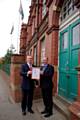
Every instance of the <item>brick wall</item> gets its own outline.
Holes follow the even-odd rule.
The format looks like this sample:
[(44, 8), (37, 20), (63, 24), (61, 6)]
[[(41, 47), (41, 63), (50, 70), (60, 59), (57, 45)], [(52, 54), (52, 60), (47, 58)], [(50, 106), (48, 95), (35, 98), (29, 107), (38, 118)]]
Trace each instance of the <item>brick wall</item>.
[[(45, 37), (45, 49), (46, 49), (45, 53), (49, 60), (49, 63), (53, 65), (54, 65), (55, 71), (53, 80), (54, 84), (54, 90), (53, 90), (55, 94), (57, 91), (57, 78), (58, 68), (57, 70), (58, 66), (57, 68), (58, 64), (58, 40), (59, 24), (59, 14), (60, 12), (56, 5), (57, 5), (56, 0), (55, 2), (51, 0), (51, 4), (48, 0), (47, 5), (48, 3), (46, 18), (45, 16), (42, 20), (42, 4), (40, 0), (39, 3), (40, 1), (39, 6), (34, 3), (34, 4), (33, 8), (31, 5), (30, 15), (28, 20), (27, 29), (28, 34), (27, 35), (27, 41), (29, 41), (29, 44), (27, 44), (26, 49), (26, 51), (27, 49), (26, 54), (30, 52), (31, 48), (32, 50), (32, 55), (34, 58), (34, 47), (36, 43), (37, 45), (37, 61), (38, 65), (40, 65), (41, 53), (41, 40), (43, 37), (44, 35)], [(35, 22), (32, 22), (33, 17), (33, 13), (34, 13), (36, 24), (36, 28), (38, 28), (36, 32), (37, 32), (37, 37), (35, 37), (34, 33), (32, 37), (31, 35), (32, 30), (31, 32), (31, 30), (34, 23)], [(36, 8), (37, 8), (36, 11), (38, 8), (39, 7), (39, 15), (37, 11), (35, 13), (34, 10)], [(37, 89), (36, 95), (37, 93), (38, 92), (39, 92)], [(34, 31), (35, 33), (35, 30)], [(37, 42), (34, 42), (35, 41)]]
[(21, 79), (20, 72), (22, 63), (24, 63), (24, 59), (25, 60), (23, 55), (13, 55), (11, 59), (11, 68), (10, 81), (10, 91), (12, 99), (16, 102), (20, 102), (21, 98)]

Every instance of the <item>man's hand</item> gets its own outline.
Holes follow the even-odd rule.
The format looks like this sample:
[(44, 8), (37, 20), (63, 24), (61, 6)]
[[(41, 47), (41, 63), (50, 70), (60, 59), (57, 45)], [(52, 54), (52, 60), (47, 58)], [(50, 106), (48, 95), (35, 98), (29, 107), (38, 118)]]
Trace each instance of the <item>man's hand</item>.
[(40, 85), (35, 85), (35, 88), (38, 88), (39, 86)]
[(32, 74), (32, 71), (28, 71), (27, 74), (28, 75)]
[(43, 75), (43, 71), (40, 71), (40, 74)]

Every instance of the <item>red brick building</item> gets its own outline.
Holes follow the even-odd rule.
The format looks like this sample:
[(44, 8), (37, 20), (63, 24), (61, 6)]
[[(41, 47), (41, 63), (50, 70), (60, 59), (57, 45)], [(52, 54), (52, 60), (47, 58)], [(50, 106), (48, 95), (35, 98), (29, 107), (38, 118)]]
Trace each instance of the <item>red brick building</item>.
[[(80, 76), (75, 68), (80, 64), (80, 0), (32, 0), (31, 3), (30, 9), (30, 13), (27, 24), (22, 23), (20, 38), (20, 55), (15, 55), (12, 57), (11, 72), (11, 94), (15, 101), (20, 101), (20, 81), (21, 79), (19, 74), (21, 65), (25, 60), (26, 55), (32, 55), (33, 57), (33, 63), (38, 66), (40, 66), (42, 60), (45, 55), (48, 57), (49, 61), (50, 64), (54, 65), (55, 71), (54, 78), (53, 83), (54, 81), (54, 86), (53, 93), (56, 93), (61, 97), (65, 99), (70, 102), (75, 100), (80, 101)], [(77, 120), (79, 117), (77, 113), (78, 113), (79, 103), (75, 104), (76, 105), (71, 106), (70, 110), (72, 114), (72, 120)], [(39, 95), (40, 90), (38, 89), (35, 96)], [(78, 70), (80, 70), (79, 67)]]
[[(68, 101), (73, 100), (77, 97), (80, 92), (78, 88), (79, 88), (78, 84), (79, 80), (77, 71), (75, 69), (80, 63), (80, 9), (80, 1), (78, 0), (32, 0), (31, 3), (30, 10), (30, 14), (28, 19), (28, 23), (26, 24), (23, 23), (21, 28), (20, 43), (20, 55), (18, 55), (18, 57), (22, 57), (25, 61), (25, 56), (29, 54), (33, 56), (33, 63), (38, 66), (40, 66), (42, 60), (45, 55), (48, 57), (49, 61), (50, 64), (54, 65), (55, 69), (54, 80), (54, 86), (53, 93), (58, 93), (59, 96), (63, 97), (68, 100)], [(13, 60), (16, 56), (13, 56), (12, 63), (16, 62)], [(16, 61), (19, 62), (23, 62), (21, 58), (21, 60), (22, 61)], [(20, 59), (16, 58), (19, 60), (20, 60)], [(13, 71), (15, 70), (10, 70)]]
[[(33, 62), (34, 64), (39, 66), (40, 65), (42, 60), (45, 55), (48, 57), (49, 61), (49, 63), (54, 65), (55, 69), (54, 81), (55, 85), (54, 91), (56, 92), (57, 90), (57, 73), (58, 57), (58, 35), (59, 25), (58, 21), (59, 15), (59, 10), (57, 10), (56, 5), (54, 5), (55, 3), (51, 0), (47, 1), (49, 0), (42, 0), (44, 1), (40, 0), (36, 2), (35, 0), (31, 2), (30, 10), (30, 14), (29, 16), (27, 25), (23, 24), (22, 25), (20, 41), (20, 53), (23, 54), (30, 54), (32, 55), (34, 60)], [(26, 32), (27, 30), (27, 34)]]

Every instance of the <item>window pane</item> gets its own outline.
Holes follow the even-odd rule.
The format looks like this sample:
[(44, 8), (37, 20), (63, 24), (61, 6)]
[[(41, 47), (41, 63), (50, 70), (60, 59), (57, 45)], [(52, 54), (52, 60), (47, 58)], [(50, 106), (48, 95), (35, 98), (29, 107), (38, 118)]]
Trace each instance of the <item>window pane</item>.
[[(65, 19), (70, 15), (73, 13), (75, 13), (73, 12), (77, 9), (75, 5), (74, 7), (74, 0), (64, 0), (64, 1), (61, 11), (60, 15), (61, 17), (60, 16), (61, 20), (60, 18), (61, 22)], [(62, 20), (62, 18), (63, 18), (63, 19)]]
[(79, 24), (73, 28), (73, 38), (72, 45), (76, 45), (80, 43), (79, 37), (80, 38), (79, 36), (80, 32), (79, 34), (80, 30), (80, 24)]
[(65, 49), (68, 47), (68, 32), (66, 32), (63, 34), (62, 43), (62, 48)]
[(43, 0), (43, 4), (42, 11), (42, 19), (46, 14), (46, 0)]
[(41, 42), (41, 62), (42, 64), (43, 59), (45, 56), (45, 40), (44, 38)]
[(34, 65), (37, 65), (37, 46), (35, 46), (34, 49)]

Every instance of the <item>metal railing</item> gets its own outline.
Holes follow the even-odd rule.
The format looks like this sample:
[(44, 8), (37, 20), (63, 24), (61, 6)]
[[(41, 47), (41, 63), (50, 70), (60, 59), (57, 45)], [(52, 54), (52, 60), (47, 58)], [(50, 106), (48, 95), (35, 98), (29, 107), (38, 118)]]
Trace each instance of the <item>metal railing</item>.
[(9, 76), (10, 74), (10, 65), (12, 64), (0, 64), (0, 69), (7, 73)]

